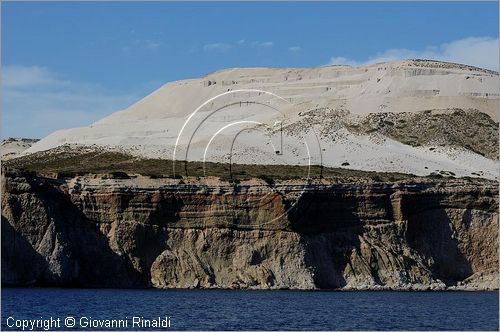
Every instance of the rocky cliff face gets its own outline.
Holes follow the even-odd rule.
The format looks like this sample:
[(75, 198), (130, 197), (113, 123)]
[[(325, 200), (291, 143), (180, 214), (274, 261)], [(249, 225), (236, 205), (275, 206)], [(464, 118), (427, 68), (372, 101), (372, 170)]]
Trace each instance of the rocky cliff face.
[(100, 176), (88, 176), (69, 179), (53, 179), (6, 169), (2, 177), (2, 283), (10, 285), (65, 285), (113, 287), (208, 288), (378, 289), (440, 289), (449, 288), (498, 289), (498, 187), (496, 182), (474, 180), (417, 180), (413, 182), (328, 184), (302, 191), (291, 185), (279, 193), (266, 186), (206, 186), (196, 182), (180, 185), (168, 180), (139, 177), (128, 179), (107, 179)]

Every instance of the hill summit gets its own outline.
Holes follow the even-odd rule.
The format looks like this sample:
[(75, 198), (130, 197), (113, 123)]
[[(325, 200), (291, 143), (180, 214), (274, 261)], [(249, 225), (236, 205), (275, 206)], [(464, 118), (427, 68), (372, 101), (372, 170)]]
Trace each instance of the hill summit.
[[(327, 66), (315, 68), (236, 68), (220, 70), (199, 78), (168, 83), (128, 108), (114, 113), (87, 127), (60, 130), (49, 135), (26, 150), (23, 154), (30, 154), (64, 145), (77, 146), (96, 146), (121, 150), (134, 155), (152, 158), (199, 160), (248, 164), (281, 164), (304, 165), (309, 163), (372, 171), (400, 172), (421, 175), (439, 173), (496, 179), (498, 172), (498, 138), (499, 76), (497, 72), (464, 65), (424, 60), (406, 60), (353, 67), (349, 66)], [(317, 139), (306, 141), (308, 135)]]

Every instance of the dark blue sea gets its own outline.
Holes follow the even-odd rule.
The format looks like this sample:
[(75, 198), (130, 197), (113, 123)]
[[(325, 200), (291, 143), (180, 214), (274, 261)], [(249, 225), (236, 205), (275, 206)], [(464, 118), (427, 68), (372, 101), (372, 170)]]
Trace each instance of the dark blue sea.
[[(115, 329), (126, 330), (156, 329), (171, 330), (367, 330), (499, 330), (499, 301), (498, 292), (356, 292), (304, 291), (168, 290), (63, 289), (45, 288), (3, 288), (1, 296), (2, 330), (22, 330), (23, 323), (27, 331), (33, 326), (37, 330), (74, 330), (112, 330), (104, 324), (114, 321)], [(155, 321), (159, 328), (143, 328), (144, 324), (155, 327)]]

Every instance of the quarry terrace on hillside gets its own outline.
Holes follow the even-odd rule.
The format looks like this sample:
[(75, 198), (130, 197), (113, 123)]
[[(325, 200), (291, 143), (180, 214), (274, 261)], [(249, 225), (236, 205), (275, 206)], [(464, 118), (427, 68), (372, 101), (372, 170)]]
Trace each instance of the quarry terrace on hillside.
[[(59, 130), (40, 140), (21, 154), (26, 155), (64, 145), (79, 147), (97, 146), (122, 151), (139, 157), (217, 162), (247, 164), (293, 164), (297, 165), (320, 164), (327, 166), (371, 171), (398, 172), (417, 175), (444, 174), (498, 179), (498, 138), (499, 76), (497, 72), (458, 64), (421, 60), (406, 60), (355, 67), (347, 66), (329, 66), (313, 68), (239, 68), (218, 70), (201, 78), (168, 83), (128, 108), (114, 113), (87, 127)], [(229, 148), (230, 138), (243, 131)], [(303, 141), (310, 135), (307, 147)], [(279, 132), (282, 138), (273, 138)], [(198, 111), (193, 119), (189, 116)], [(260, 126), (267, 130), (256, 130)]]

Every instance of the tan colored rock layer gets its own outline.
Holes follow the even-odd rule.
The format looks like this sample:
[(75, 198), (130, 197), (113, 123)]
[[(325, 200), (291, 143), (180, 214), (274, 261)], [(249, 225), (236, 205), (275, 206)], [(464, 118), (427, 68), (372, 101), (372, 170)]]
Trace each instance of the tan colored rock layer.
[[(498, 187), (496, 182), (484, 181), (449, 180), (380, 184), (339, 184), (319, 187), (302, 193), (292, 191), (293, 187), (286, 188), (281, 194), (266, 188), (245, 187), (207, 188), (201, 185), (186, 187), (161, 185), (161, 180), (150, 180), (146, 186), (140, 179), (113, 180), (113, 185), (83, 177), (66, 180), (56, 180), (6, 170), (2, 177), (2, 283), (12, 285), (55, 285), (121, 287), (200, 288), (388, 289), (498, 289)], [(286, 212), (297, 198), (296, 204)]]

